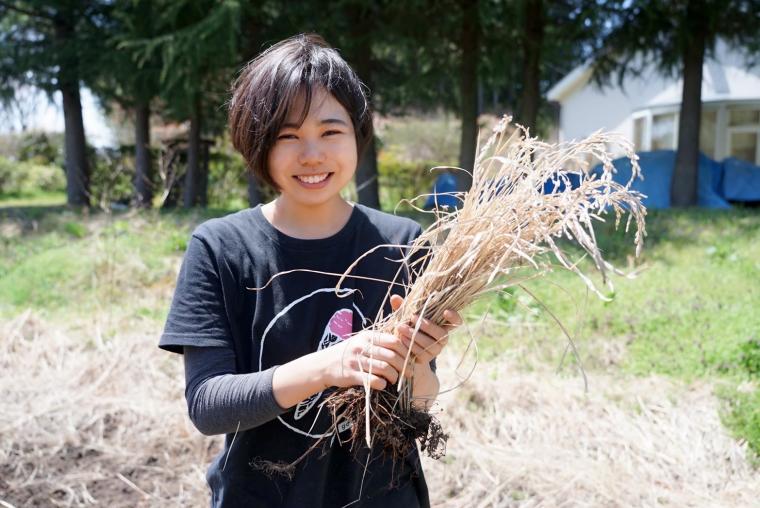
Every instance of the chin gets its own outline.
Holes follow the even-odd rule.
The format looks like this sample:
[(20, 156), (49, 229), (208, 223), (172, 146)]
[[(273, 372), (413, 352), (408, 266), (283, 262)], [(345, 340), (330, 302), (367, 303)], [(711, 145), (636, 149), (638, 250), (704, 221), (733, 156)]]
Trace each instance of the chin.
[(326, 189), (323, 189), (319, 192), (305, 192), (299, 188), (298, 191), (288, 193), (288, 198), (302, 206), (317, 207), (328, 203), (340, 197), (340, 190), (335, 191)]

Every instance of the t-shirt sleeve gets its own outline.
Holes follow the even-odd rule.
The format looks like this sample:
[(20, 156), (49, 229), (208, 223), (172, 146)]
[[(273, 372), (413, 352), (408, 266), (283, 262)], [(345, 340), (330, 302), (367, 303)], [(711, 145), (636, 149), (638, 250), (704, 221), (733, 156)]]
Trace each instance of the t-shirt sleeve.
[(159, 347), (170, 352), (182, 353), (184, 346), (232, 347), (233, 343), (218, 266), (216, 261), (206, 241), (197, 234), (193, 234), (188, 245), (178, 277), (176, 287), (163, 333), (159, 342)]

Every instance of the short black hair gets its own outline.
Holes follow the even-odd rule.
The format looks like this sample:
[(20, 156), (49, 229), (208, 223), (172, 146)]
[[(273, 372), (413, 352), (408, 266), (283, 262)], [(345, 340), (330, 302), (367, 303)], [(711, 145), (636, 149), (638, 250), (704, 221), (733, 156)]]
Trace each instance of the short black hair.
[(243, 156), (250, 171), (262, 182), (276, 189), (267, 167), (267, 158), (291, 109), (300, 97), (304, 97), (304, 106), (300, 115), (299, 124), (303, 122), (307, 116), (315, 89), (323, 88), (335, 98), (346, 110), (351, 118), (354, 128), (359, 160), (373, 137), (372, 115), (365, 87), (348, 63), (318, 34), (300, 34), (274, 44), (247, 64), (233, 84), (229, 110), (228, 124), (233, 145)]

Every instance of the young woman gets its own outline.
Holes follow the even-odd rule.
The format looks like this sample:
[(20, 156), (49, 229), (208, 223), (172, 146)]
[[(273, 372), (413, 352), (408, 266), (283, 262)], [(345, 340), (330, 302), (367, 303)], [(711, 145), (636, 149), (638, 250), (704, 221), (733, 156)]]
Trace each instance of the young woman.
[[(335, 288), (338, 278), (357, 258), (377, 245), (408, 246), (421, 231), (415, 222), (345, 201), (339, 192), (353, 178), (361, 152), (372, 139), (372, 119), (362, 85), (349, 65), (317, 35), (299, 35), (274, 45), (251, 62), (235, 83), (228, 121), (234, 144), (258, 179), (276, 189), (280, 195), (271, 203), (203, 223), (192, 233), (159, 347), (184, 354), (187, 402), (191, 420), (204, 435), (226, 434), (224, 448), (207, 473), (214, 507), (255, 507), (428, 506), (427, 490), (416, 452), (399, 468), (375, 449), (351, 450), (343, 444), (348, 428), (335, 429), (320, 403), (333, 387), (362, 386), (366, 378), (374, 390), (398, 381), (414, 329), (403, 325), (393, 335), (365, 331), (381, 308), (388, 312), (402, 303), (401, 290), (412, 274), (399, 263), (405, 254), (403, 247), (383, 247), (361, 260), (339, 291)], [(448, 328), (425, 322), (415, 337), (413, 394), (418, 404), (430, 404), (440, 389), (433, 361), (446, 343), (447, 330), (461, 322), (459, 315), (450, 311)], [(300, 462), (292, 478), (266, 475), (259, 466), (264, 462), (292, 463), (322, 437), (327, 445)]]

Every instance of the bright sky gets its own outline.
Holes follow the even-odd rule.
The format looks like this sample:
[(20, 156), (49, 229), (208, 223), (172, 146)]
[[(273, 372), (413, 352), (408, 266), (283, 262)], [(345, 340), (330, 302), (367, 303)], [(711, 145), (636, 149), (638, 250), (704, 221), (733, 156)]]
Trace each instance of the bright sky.
[[(62, 132), (64, 128), (64, 119), (60, 92), (55, 92), (53, 104), (43, 92), (31, 89), (20, 90), (19, 95), (25, 98), (22, 108), (26, 113), (26, 124), (28, 130), (35, 131)], [(89, 89), (81, 88), (81, 97), (85, 133), (88, 143), (96, 147), (116, 145), (115, 137), (111, 129), (107, 126), (105, 118)], [(13, 107), (11, 110), (0, 110), (0, 134), (15, 133), (21, 132), (21, 122), (20, 113)]]

